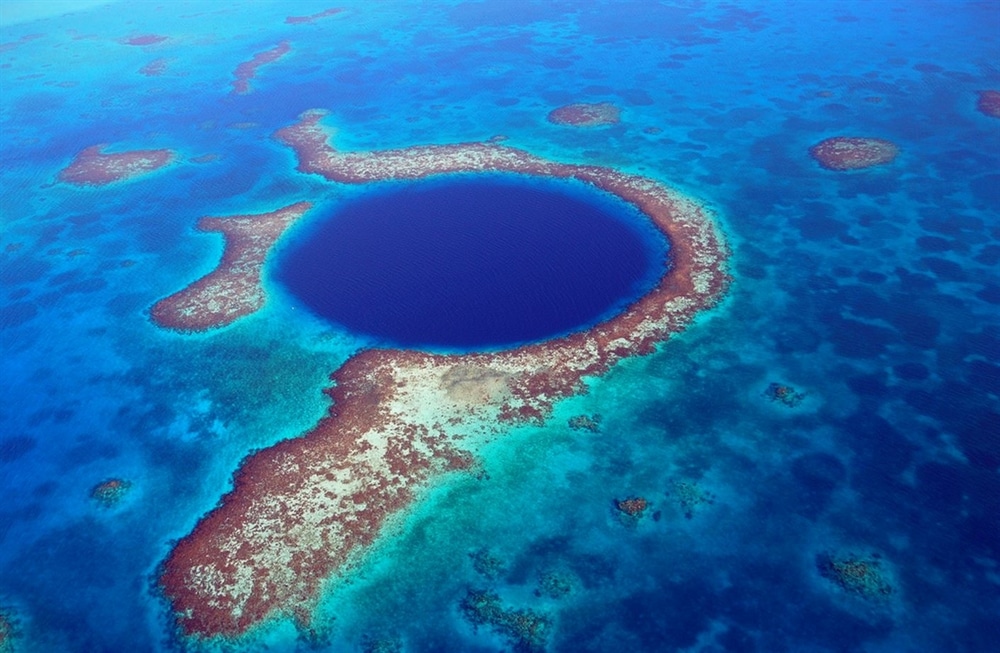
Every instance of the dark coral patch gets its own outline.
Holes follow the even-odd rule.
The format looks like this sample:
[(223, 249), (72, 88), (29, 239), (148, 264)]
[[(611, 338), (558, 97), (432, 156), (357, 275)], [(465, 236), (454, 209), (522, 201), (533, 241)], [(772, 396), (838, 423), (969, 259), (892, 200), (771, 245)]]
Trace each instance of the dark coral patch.
[(1000, 304), (1000, 286), (993, 284), (986, 284), (983, 288), (976, 292), (976, 297), (985, 302), (992, 304)]
[(959, 444), (963, 452), (971, 464), (980, 468), (995, 471), (1000, 467), (1000, 413), (993, 411), (983, 410), (976, 414), (967, 416), (964, 421), (965, 425), (958, 433)]
[(938, 279), (946, 281), (963, 281), (968, 277), (961, 265), (949, 260), (937, 257), (923, 257), (919, 261), (930, 270)]
[(917, 488), (927, 505), (937, 508), (942, 511), (949, 511), (955, 509), (961, 504), (964, 492), (962, 470), (955, 466), (932, 461), (919, 466), (916, 471)]
[(968, 383), (976, 387), (981, 388), (989, 392), (995, 392), (1000, 391), (1000, 365), (980, 360), (975, 360), (968, 363), (966, 367), (967, 371), (966, 379)]
[(887, 394), (888, 389), (885, 384), (883, 376), (879, 374), (871, 374), (869, 375), (860, 375), (852, 377), (847, 380), (848, 387), (858, 396), (864, 398), (873, 398), (877, 399), (883, 397)]
[(887, 276), (881, 273), (869, 270), (862, 270), (857, 273), (857, 279), (863, 283), (875, 285), (883, 283), (887, 280)]
[(983, 247), (982, 250), (973, 258), (979, 263), (989, 266), (994, 266), (1000, 263), (1000, 245), (992, 244)]
[(950, 251), (952, 248), (952, 244), (950, 240), (935, 236), (924, 236), (916, 239), (916, 244), (921, 250), (929, 252), (941, 252)]
[(914, 362), (904, 362), (893, 367), (893, 371), (896, 376), (902, 380), (917, 381), (921, 381), (927, 379), (930, 374), (930, 370), (924, 365)]
[(0, 463), (8, 463), (13, 462), (24, 456), (34, 448), (37, 444), (35, 439), (27, 436), (12, 436), (0, 440)]
[(1000, 208), (1000, 174), (989, 174), (973, 178), (969, 183), (971, 192), (976, 199), (982, 203), (989, 206)]
[(899, 332), (904, 342), (923, 349), (934, 348), (936, 339), (940, 333), (941, 329), (940, 321), (931, 315), (912, 309), (902, 308), (889, 315), (887, 319)]
[(828, 205), (813, 202), (803, 216), (794, 223), (805, 239), (815, 241), (831, 239), (846, 234), (847, 230), (847, 225), (833, 217)]
[(818, 452), (803, 455), (793, 459), (791, 467), (793, 476), (807, 491), (829, 493), (846, 479), (846, 467), (839, 459), (832, 455), (825, 453)]
[(643, 89), (624, 89), (617, 91), (617, 94), (628, 104), (632, 106), (648, 106), (654, 104), (654, 101), (648, 92)]
[(18, 302), (0, 307), (0, 329), (15, 327), (25, 323), (34, 318), (37, 314), (37, 309), (34, 304), (26, 302)]

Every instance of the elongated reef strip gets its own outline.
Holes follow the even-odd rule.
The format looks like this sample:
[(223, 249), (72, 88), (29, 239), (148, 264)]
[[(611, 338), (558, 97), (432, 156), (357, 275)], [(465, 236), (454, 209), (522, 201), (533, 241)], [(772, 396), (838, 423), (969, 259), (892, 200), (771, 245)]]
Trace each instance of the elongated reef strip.
[(157, 58), (145, 65), (139, 70), (140, 74), (150, 77), (162, 75), (165, 71), (169, 62), (168, 58)]
[(226, 217), (205, 217), (198, 222), (198, 230), (205, 232), (221, 232), (226, 240), (223, 255), (217, 268), (180, 291), (160, 300), (151, 309), (151, 319), (161, 327), (184, 332), (199, 332), (228, 325), (239, 318), (255, 312), (264, 305), (265, 295), (260, 282), (264, 262), (273, 245), (289, 226), (311, 208), (311, 202), (300, 202), (269, 213)]
[(248, 61), (240, 63), (234, 71), (235, 79), (232, 83), (234, 94), (248, 94), (251, 89), (250, 82), (256, 75), (260, 67), (278, 60), (291, 51), (291, 46), (286, 40), (271, 49), (257, 53)]
[(128, 45), (139, 46), (148, 46), (158, 44), (168, 40), (168, 37), (160, 35), (150, 34), (145, 34), (124, 38), (120, 40), (120, 43)]
[(341, 8), (331, 8), (306, 16), (292, 16), (286, 17), (285, 22), (287, 24), (305, 24), (314, 22), (320, 19), (334, 15), (343, 11)]
[(103, 153), (106, 145), (94, 145), (79, 152), (72, 162), (58, 174), (59, 180), (77, 186), (101, 186), (134, 178), (157, 170), (171, 163), (175, 158), (173, 152), (165, 149), (153, 150), (137, 150), (107, 154)]
[(329, 143), (321, 112), (311, 111), (275, 136), (298, 153), (298, 169), (342, 184), (417, 179), (438, 174), (498, 171), (578, 180), (618, 196), (638, 207), (669, 239), (669, 270), (652, 290), (611, 320), (565, 337), (494, 353), (442, 355), (411, 351), (372, 349), (359, 352), (333, 373), (329, 414), (304, 436), (286, 440), (247, 457), (234, 477), (234, 488), (172, 550), (162, 566), (159, 580), (182, 632), (194, 638), (235, 637), (270, 618), (286, 615), (307, 626), (321, 590), (348, 572), (389, 523), (400, 523), (412, 502), (444, 473), (473, 468), (476, 454), (484, 444), (510, 430), (508, 424), (544, 420), (557, 400), (584, 390), (583, 378), (603, 373), (623, 357), (650, 353), (663, 340), (687, 326), (697, 313), (717, 303), (728, 283), (726, 246), (709, 213), (698, 204), (654, 180), (601, 167), (554, 163), (514, 148), (482, 143), (414, 147), (376, 152), (338, 152)]

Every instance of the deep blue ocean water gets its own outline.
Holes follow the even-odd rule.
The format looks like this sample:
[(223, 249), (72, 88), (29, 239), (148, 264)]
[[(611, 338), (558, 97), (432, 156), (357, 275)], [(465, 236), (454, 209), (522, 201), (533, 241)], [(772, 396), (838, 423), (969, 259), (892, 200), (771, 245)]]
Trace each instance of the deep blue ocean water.
[(578, 184), (504, 175), (462, 175), (441, 180), (395, 184), (348, 203), (285, 247), (275, 261), (275, 278), (310, 311), (342, 328), (379, 339), (382, 345), (453, 350), (498, 349), (558, 336), (592, 325), (614, 315), (652, 288), (664, 271), (666, 242), (634, 208), (604, 193)]
[[(650, 356), (623, 362), (558, 407), (545, 425), (518, 428), (483, 452), (488, 479), (456, 478), (431, 492), (316, 612), (325, 638), (309, 642), (287, 620), (270, 625), (236, 650), (353, 651), (386, 640), (406, 651), (498, 651), (512, 648), (501, 634), (471, 625), (459, 608), (470, 589), (496, 591), (504, 606), (549, 616), (549, 651), (992, 651), (1000, 633), (1000, 122), (975, 110), (978, 91), (1000, 88), (1000, 9), (994, 2), (701, 2), (344, 2), (345, 12), (308, 24), (287, 24), (284, 17), (321, 12), (328, 3), (124, 2), (0, 28), (0, 92), (0, 486), (0, 606), (19, 632), (14, 651), (170, 651), (182, 649), (153, 581), (160, 561), (230, 486), (232, 473), (246, 454), (307, 430), (326, 412), (328, 375), (371, 339), (308, 315), (267, 267), (268, 304), (262, 311), (220, 331), (194, 336), (165, 332), (148, 321), (148, 307), (216, 266), (222, 238), (193, 228), (201, 216), (263, 212), (308, 199), (324, 217), (371, 193), (295, 172), (295, 156), (269, 136), (308, 108), (328, 109), (341, 149), (379, 149), (507, 137), (505, 143), (553, 160), (606, 166), (657, 178), (713, 208), (732, 248), (733, 284), (724, 302)], [(53, 182), (79, 149), (98, 143), (178, 151), (174, 166), (121, 185), (84, 190)], [(824, 170), (808, 157), (809, 146), (836, 135), (885, 137), (901, 148), (893, 164), (848, 174)], [(891, 594), (869, 601), (831, 581), (823, 560), (875, 559)], [(568, 102), (614, 102), (622, 111), (620, 125), (583, 130), (549, 124), (547, 112)], [(248, 95), (231, 95), (234, 67), (285, 40), (293, 51), (259, 71)], [(130, 480), (130, 494), (110, 510), (88, 498), (92, 486), (112, 476)], [(621, 519), (612, 502), (630, 496), (647, 497), (651, 512), (636, 522)], [(793, 407), (770, 399), (770, 383), (792, 386), (803, 398)], [(571, 416), (600, 414), (597, 432), (569, 428)], [(170, 39), (144, 48), (121, 39), (150, 32)], [(541, 590), (555, 573), (571, 591), (556, 596)], [(138, 71), (164, 58), (164, 74), (149, 78)], [(295, 226), (283, 250), (318, 222)]]

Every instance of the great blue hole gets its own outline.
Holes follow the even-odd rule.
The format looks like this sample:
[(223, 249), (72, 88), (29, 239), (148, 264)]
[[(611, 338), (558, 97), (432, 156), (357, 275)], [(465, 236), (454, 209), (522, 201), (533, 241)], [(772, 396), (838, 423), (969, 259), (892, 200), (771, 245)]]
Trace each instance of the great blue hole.
[(375, 339), (382, 346), (441, 351), (497, 350), (556, 337), (583, 329), (612, 317), (651, 289), (665, 271), (667, 240), (638, 209), (615, 196), (579, 182), (508, 174), (453, 175), (415, 182), (375, 184), (297, 229), (277, 254), (273, 277), (309, 311), (333, 324)]

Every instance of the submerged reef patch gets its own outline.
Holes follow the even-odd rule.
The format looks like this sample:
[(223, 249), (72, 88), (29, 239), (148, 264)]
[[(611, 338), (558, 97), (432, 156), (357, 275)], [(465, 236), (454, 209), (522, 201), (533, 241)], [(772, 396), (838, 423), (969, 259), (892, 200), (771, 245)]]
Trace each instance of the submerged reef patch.
[(599, 103), (595, 104), (581, 103), (576, 103), (559, 107), (548, 114), (548, 121), (554, 124), (578, 127), (594, 127), (612, 125), (620, 122), (620, 109), (612, 103)]
[(776, 382), (770, 382), (764, 392), (764, 396), (772, 401), (789, 408), (793, 408), (799, 405), (806, 395), (789, 385)]
[(58, 176), (59, 180), (77, 186), (101, 186), (134, 178), (157, 170), (174, 161), (174, 152), (165, 149), (153, 150), (137, 150), (107, 154), (103, 153), (106, 145), (94, 145), (81, 151), (68, 166), (61, 171)]
[(810, 148), (809, 153), (822, 167), (832, 170), (839, 171), (858, 170), (888, 163), (894, 160), (898, 154), (898, 147), (890, 141), (876, 138), (842, 137), (835, 137), (824, 140)]
[(15, 643), (18, 638), (17, 620), (14, 616), (12, 611), (4, 607), (0, 607), (0, 653), (13, 653), (16, 649)]
[(163, 75), (170, 60), (166, 58), (157, 58), (142, 67), (139, 71), (142, 75), (150, 77)]
[(131, 489), (132, 485), (130, 481), (119, 478), (110, 478), (95, 485), (90, 492), (90, 497), (101, 506), (107, 508), (111, 508), (116, 506), (122, 502)]
[(696, 482), (688, 480), (674, 480), (671, 484), (671, 489), (667, 491), (667, 496), (672, 498), (687, 519), (691, 519), (703, 506), (715, 504), (715, 495), (701, 488)]
[(599, 414), (590, 415), (582, 414), (571, 417), (568, 421), (569, 427), (574, 430), (583, 430), (596, 433), (600, 430), (600, 425), (602, 418)]
[(469, 554), (474, 570), (488, 580), (496, 580), (502, 576), (507, 570), (506, 565), (503, 560), (494, 554), (487, 548), (481, 548)]
[[(159, 581), (182, 632), (197, 638), (238, 636), (270, 617), (289, 616), (307, 627), (322, 588), (350, 569), (389, 523), (397, 523), (424, 490), (448, 472), (474, 472), (477, 451), (515, 423), (543, 421), (559, 399), (584, 391), (583, 378), (602, 374), (623, 357), (648, 354), (662, 341), (686, 327), (698, 313), (718, 303), (728, 284), (727, 248), (707, 209), (654, 180), (602, 167), (557, 163), (496, 143), (420, 146), (373, 152), (339, 152), (331, 146), (319, 111), (310, 111), (275, 136), (297, 152), (298, 170), (348, 184), (414, 179), (456, 172), (506, 172), (574, 179), (624, 199), (650, 220), (670, 242), (668, 270), (651, 290), (615, 316), (584, 331), (499, 352), (444, 355), (397, 349), (369, 349), (358, 353), (332, 374), (331, 410), (310, 432), (250, 455), (236, 472), (232, 491), (177, 544), (162, 565)], [(506, 613), (490, 597), (476, 595), (469, 600), (470, 610), (488, 620)], [(255, 305), (259, 291), (259, 268), (254, 267), (241, 287)], [(502, 617), (502, 623), (535, 621)]]
[(977, 104), (977, 108), (980, 112), (989, 117), (1000, 118), (1000, 91), (992, 90), (980, 91)]
[(848, 593), (870, 601), (881, 601), (893, 594), (894, 588), (890, 583), (879, 556), (850, 554), (835, 556), (828, 554), (820, 554), (816, 560), (817, 568), (822, 576), (835, 584)]
[(634, 518), (638, 518), (642, 516), (650, 505), (644, 497), (631, 497), (626, 499), (620, 500), (616, 499), (614, 503), (617, 510), (624, 515)]
[(570, 572), (550, 570), (540, 575), (536, 589), (534, 591), (535, 596), (556, 599), (561, 599), (573, 592), (574, 588), (578, 581)]
[(461, 605), (462, 613), (474, 627), (485, 625), (507, 638), (515, 650), (526, 652), (544, 650), (552, 625), (551, 619), (546, 615), (538, 613), (530, 609), (516, 609), (505, 607), (497, 593), (490, 591), (469, 590)]

